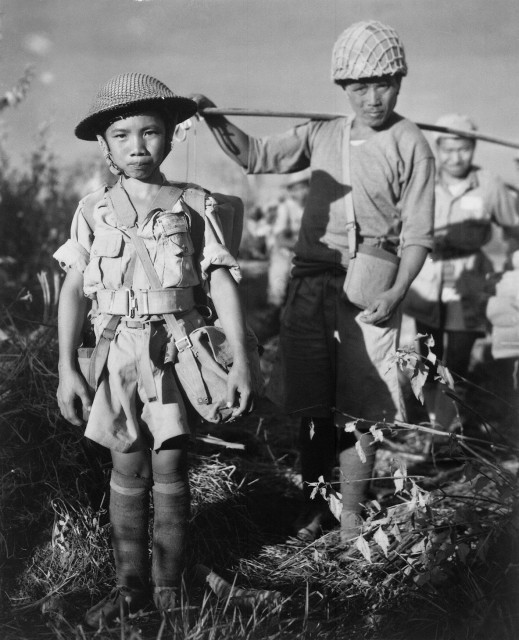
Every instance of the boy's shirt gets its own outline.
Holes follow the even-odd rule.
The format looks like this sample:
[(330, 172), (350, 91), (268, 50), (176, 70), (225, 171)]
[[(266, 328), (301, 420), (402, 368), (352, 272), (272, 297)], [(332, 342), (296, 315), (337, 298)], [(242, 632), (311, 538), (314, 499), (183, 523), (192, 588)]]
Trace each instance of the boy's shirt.
[[(355, 213), (361, 237), (389, 238), (396, 246), (420, 245), (430, 249), (433, 245), (434, 197), (434, 157), (429, 145), (416, 125), (394, 113), (391, 125), (359, 145), (350, 145), (350, 167)], [(310, 167), (312, 172), (310, 189), (295, 250), (298, 260), (309, 263), (347, 266), (349, 261), (344, 198), (348, 190), (343, 182), (342, 149), (343, 134), (347, 118), (339, 118), (329, 121), (310, 121), (280, 135), (251, 139), (248, 173), (290, 173)]]
[[(191, 238), (188, 216), (183, 210), (179, 200), (171, 211), (151, 210), (143, 222), (138, 225), (138, 233), (143, 239), (152, 261), (164, 288), (173, 287), (194, 287), (207, 277), (208, 270), (213, 266), (227, 267), (237, 282), (241, 279), (240, 270), (236, 259), (225, 246), (226, 237), (225, 226), (220, 224), (219, 215), (220, 207), (210, 195), (205, 197), (205, 225), (203, 242), (198, 254)], [(83, 213), (88, 196), (80, 201), (71, 226), (71, 238), (53, 254), (65, 271), (73, 267), (83, 274), (85, 295), (95, 299), (96, 292), (102, 289), (118, 289), (131, 286), (135, 289), (149, 289), (150, 285), (140, 260), (132, 260), (134, 249), (130, 242), (125, 242), (124, 232), (118, 227), (115, 215), (104, 192), (100, 190), (99, 199), (94, 209), (95, 230), (91, 228)], [(135, 269), (128, 283), (128, 269)]]

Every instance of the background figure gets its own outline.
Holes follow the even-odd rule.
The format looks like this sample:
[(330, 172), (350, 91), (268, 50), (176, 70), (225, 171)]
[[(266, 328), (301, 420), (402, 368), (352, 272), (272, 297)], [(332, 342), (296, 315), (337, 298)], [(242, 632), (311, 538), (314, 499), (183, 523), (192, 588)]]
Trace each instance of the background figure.
[(295, 246), (298, 236), (302, 217), (308, 194), (310, 184), (308, 171), (304, 171), (292, 175), (286, 185), (287, 196), (278, 203), (272, 234), (273, 239), (269, 257), (267, 301), (269, 306), (268, 317), (269, 330), (273, 335), (279, 331), (279, 326), (281, 309), (286, 299)]
[(261, 207), (257, 206), (247, 215), (242, 242), (240, 249), (240, 258), (251, 260), (265, 260), (267, 256), (267, 245), (269, 237), (271, 234), (271, 226), (267, 220), (267, 217)]
[[(435, 342), (434, 352), (454, 374), (467, 378), (472, 348), (476, 340), (486, 334), (485, 306), (489, 295), (489, 275), (493, 270), (492, 262), (481, 249), (492, 237), (492, 222), (500, 225), (511, 249), (512, 239), (519, 237), (519, 220), (516, 199), (499, 178), (474, 165), (475, 139), (440, 133), (435, 134), (437, 162), (434, 249), (411, 287), (404, 304), (404, 311), (415, 319), (418, 333), (433, 335)], [(445, 429), (455, 426), (457, 415), (456, 404), (443, 392), (432, 371), (425, 390), (425, 404), (432, 422)], [(449, 114), (438, 119), (437, 125), (469, 132), (476, 131), (474, 122), (465, 115)], [(457, 391), (464, 393), (462, 384)]]

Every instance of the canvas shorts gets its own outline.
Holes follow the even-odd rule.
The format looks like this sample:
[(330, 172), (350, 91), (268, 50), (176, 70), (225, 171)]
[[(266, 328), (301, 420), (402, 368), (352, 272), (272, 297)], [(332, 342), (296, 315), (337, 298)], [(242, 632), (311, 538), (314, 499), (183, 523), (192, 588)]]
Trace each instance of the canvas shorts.
[(287, 413), (308, 417), (326, 417), (333, 415), (338, 427), (354, 419), (391, 422), (405, 417), (404, 403), (396, 366), (390, 362), (396, 350), (401, 316), (397, 312), (386, 325), (380, 326), (366, 324), (360, 321), (361, 310), (345, 300), (342, 290), (345, 275), (327, 272), (316, 275), (293, 278), (289, 285), (288, 295), (281, 322), (280, 345), (266, 394)]
[[(107, 362), (94, 397), (85, 433), (86, 437), (112, 450), (125, 453), (142, 450), (157, 449), (169, 438), (190, 433), (185, 405), (174, 372), (172, 363), (164, 363), (166, 349), (170, 339), (164, 322), (146, 322), (144, 328), (129, 328), (123, 320), (119, 325), (109, 350)], [(198, 311), (193, 311), (182, 318), (188, 332), (205, 324)], [(145, 384), (145, 377), (153, 382), (155, 398), (150, 400), (149, 384)], [(98, 322), (102, 326), (104, 318), (98, 318)]]

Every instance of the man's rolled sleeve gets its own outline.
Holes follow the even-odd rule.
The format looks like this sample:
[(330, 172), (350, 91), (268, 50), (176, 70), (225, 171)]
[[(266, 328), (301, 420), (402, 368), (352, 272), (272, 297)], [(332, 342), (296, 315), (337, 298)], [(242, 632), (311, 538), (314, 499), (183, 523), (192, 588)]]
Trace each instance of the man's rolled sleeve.
[(402, 248), (413, 245), (423, 246), (429, 250), (433, 249), (434, 234), (435, 180), (435, 164), (433, 158), (426, 158), (414, 164), (412, 173), (407, 184), (401, 200), (402, 226)]

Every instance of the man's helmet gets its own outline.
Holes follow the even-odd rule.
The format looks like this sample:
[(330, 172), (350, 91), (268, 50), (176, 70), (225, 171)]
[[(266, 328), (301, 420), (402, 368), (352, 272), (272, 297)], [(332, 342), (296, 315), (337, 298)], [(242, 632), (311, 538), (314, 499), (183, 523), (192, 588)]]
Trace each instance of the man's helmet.
[(334, 82), (355, 81), (360, 79), (387, 76), (405, 76), (408, 70), (405, 58), (404, 47), (396, 31), (391, 27), (376, 21), (364, 21), (353, 24), (340, 35), (334, 46), (332, 57), (332, 78)]

